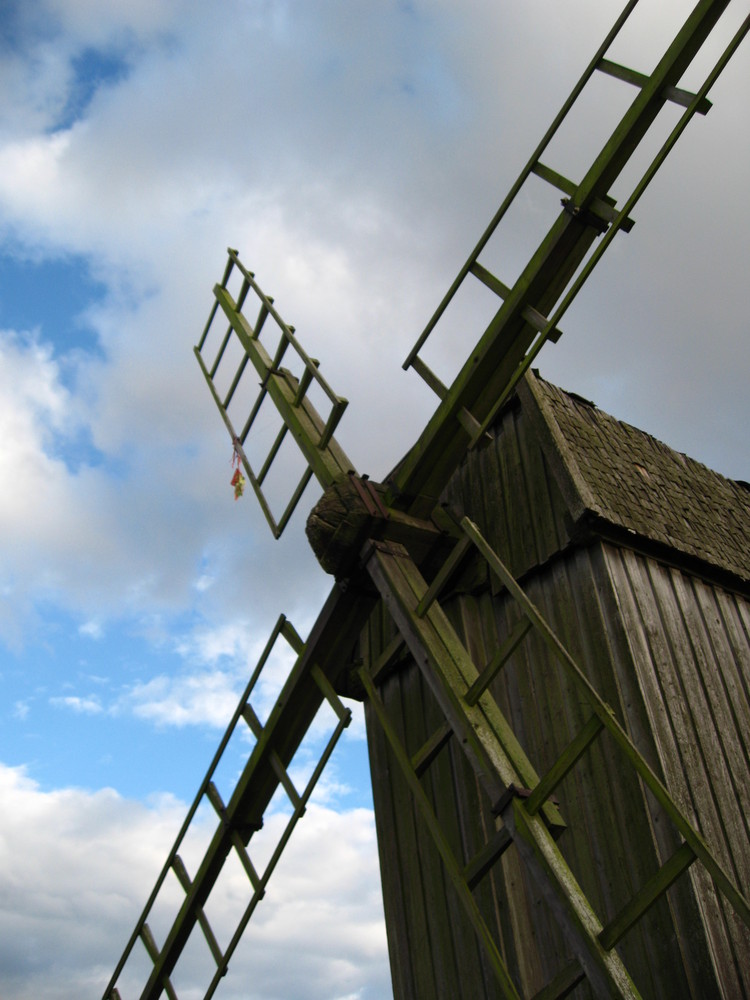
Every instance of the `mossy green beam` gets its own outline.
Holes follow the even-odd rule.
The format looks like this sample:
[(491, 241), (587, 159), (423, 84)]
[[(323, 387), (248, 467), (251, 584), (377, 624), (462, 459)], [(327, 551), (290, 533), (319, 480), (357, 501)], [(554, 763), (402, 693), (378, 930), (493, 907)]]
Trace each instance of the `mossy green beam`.
[(214, 294), (278, 411), (284, 423), (296, 441), (317, 480), (324, 489), (355, 471), (354, 465), (332, 436), (325, 439), (326, 425), (305, 395), (298, 401), (299, 382), (288, 371), (274, 367), (272, 359), (260, 341), (254, 334), (250, 325), (227, 290), (220, 285), (215, 285)]
[(730, 0), (700, 0), (575, 191), (567, 208), (560, 214), (482, 336), (418, 440), (393, 476), (389, 501), (417, 516), (426, 516), (434, 506), (442, 490), (466, 452), (467, 435), (458, 418), (465, 408), (481, 424), (502, 394), (538, 333), (522, 317), (528, 305), (548, 316), (596, 238), (599, 230), (588, 224), (586, 211), (597, 198), (606, 199), (611, 185), (625, 166), (667, 100), (667, 89), (676, 86)]

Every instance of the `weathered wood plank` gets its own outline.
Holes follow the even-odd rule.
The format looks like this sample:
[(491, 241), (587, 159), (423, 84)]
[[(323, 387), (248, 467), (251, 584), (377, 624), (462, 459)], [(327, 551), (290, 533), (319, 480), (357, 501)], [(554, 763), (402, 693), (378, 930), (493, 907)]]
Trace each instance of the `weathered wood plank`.
[[(516, 948), (516, 940), (530, 940), (534, 933), (534, 926), (527, 913), (510, 908), (503, 919), (500, 908), (505, 900), (498, 896), (498, 886), (504, 878), (504, 872), (512, 869), (514, 879), (522, 878), (517, 853), (510, 848), (477, 891), (485, 906), (485, 913), (495, 913), (504, 954), (512, 974), (520, 984), (524, 995), (529, 995), (539, 976), (539, 956), (533, 958), (529, 949)], [(485, 642), (483, 633), (487, 622), (486, 607), (489, 596), (485, 593), (481, 602), (485, 607), (481, 608), (475, 597), (464, 595), (445, 610), (449, 618), (466, 641), (467, 648), (475, 662), (485, 662), (496, 641), (496, 635), (493, 627), (488, 646)], [(479, 780), (472, 775), (477, 797), (478, 816), (482, 820), (472, 841), (472, 825), (464, 820), (468, 814), (462, 809), (468, 855), (473, 855), (495, 834), (497, 820), (491, 813), (486, 795), (479, 793)], [(452, 756), (456, 759), (459, 755), (456, 747)], [(510, 934), (509, 921), (515, 929)], [(481, 839), (477, 832), (481, 824)]]
[[(618, 593), (629, 640), (636, 653), (634, 660), (639, 683), (644, 693), (643, 703), (667, 785), (684, 808), (692, 809), (710, 841), (713, 836), (723, 843), (720, 826), (689, 710), (674, 662), (674, 653), (662, 617), (669, 614), (673, 622), (678, 611), (673, 605), (668, 613), (658, 593), (668, 594), (669, 590), (654, 592), (654, 583), (666, 571), (647, 565), (648, 560), (622, 549), (617, 558), (620, 564)], [(683, 879), (673, 893), (680, 892), (681, 905), (687, 911), (676, 910), (682, 937), (694, 943), (685, 956), (685, 966), (692, 978), (703, 984), (699, 989), (715, 991), (727, 997), (742, 995), (736, 963), (728, 943), (727, 928), (712, 884), (704, 870), (696, 866), (687, 875), (698, 908), (697, 923), (703, 928), (703, 943), (695, 935), (695, 922), (688, 917), (693, 905), (686, 900)], [(664, 826), (655, 810), (653, 817), (655, 833), (663, 838)], [(667, 857), (665, 844), (661, 856)]]
[[(585, 833), (578, 844), (577, 860), (574, 868), (587, 888), (595, 869), (586, 858), (590, 845), (605, 877), (599, 876), (600, 888), (589, 887), (594, 897), (600, 899), (604, 918), (612, 918), (658, 869), (661, 862), (650, 832), (642, 785), (619, 751), (605, 734), (584, 759), (577, 777), (577, 793), (586, 806)], [(565, 641), (602, 697), (613, 707), (622, 724), (626, 723), (626, 714), (615, 666), (618, 662), (613, 646), (622, 637), (612, 627), (603, 598), (609, 587), (599, 545), (579, 550), (562, 564), (554, 591), (551, 576), (546, 587), (548, 613), (568, 618), (568, 636)], [(638, 971), (637, 985), (645, 995), (660, 995), (687, 988), (687, 982), (674, 970), (679, 968), (679, 953), (665, 929), (671, 925), (667, 900), (658, 901), (657, 908), (629, 933), (620, 946), (627, 968)], [(577, 837), (575, 823), (571, 822), (571, 836)], [(561, 589), (568, 597), (560, 598)]]

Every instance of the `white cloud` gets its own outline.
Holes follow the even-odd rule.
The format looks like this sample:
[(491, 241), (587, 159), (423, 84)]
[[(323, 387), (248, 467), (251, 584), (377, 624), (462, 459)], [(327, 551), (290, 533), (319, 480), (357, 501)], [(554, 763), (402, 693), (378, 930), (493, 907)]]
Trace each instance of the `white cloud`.
[[(0, 765), (0, 860), (0, 992), (5, 1000), (67, 1000), (70, 996), (101, 995), (161, 867), (185, 813), (185, 805), (165, 796), (145, 807), (122, 798), (111, 790), (91, 792), (75, 788), (44, 792), (20, 770)], [(222, 997), (273, 1000), (304, 995), (316, 1000), (352, 995), (375, 999), (388, 995), (388, 975), (372, 813), (360, 809), (341, 815), (313, 805), (299, 825), (250, 927), (222, 988)], [(235, 872), (216, 888), (227, 902), (248, 899), (245, 873)], [(231, 930), (221, 915), (225, 908), (217, 905), (216, 928), (224, 941)], [(278, 836), (284, 817), (269, 820), (272, 836)], [(188, 857), (189, 870), (195, 871), (195, 859)], [(294, 953), (293, 964), (284, 958)]]
[(97, 640), (102, 638), (104, 634), (104, 631), (101, 623), (95, 620), (90, 620), (81, 624), (78, 629), (80, 635), (88, 637)]
[(84, 714), (100, 714), (103, 710), (102, 704), (97, 696), (90, 696), (86, 697), (76, 696), (60, 696), (50, 698), (50, 704), (56, 707), (67, 708), (77, 713)]
[(253, 635), (249, 623), (237, 620), (212, 627), (208, 626), (197, 627), (191, 633), (180, 638), (177, 645), (177, 650), (186, 660), (204, 664), (216, 664), (222, 659), (228, 659), (236, 663), (241, 669), (257, 658), (263, 646)]
[[(34, 601), (49, 596), (85, 617), (82, 634), (102, 634), (107, 616), (163, 612), (203, 598), (206, 588), (194, 590), (195, 566), (200, 560), (195, 544), (212, 548), (215, 568), (220, 571), (224, 561), (241, 588), (249, 570), (246, 541), (236, 540), (229, 550), (223, 539), (236, 529), (241, 511), (236, 512), (234, 522), (223, 521), (217, 499), (229, 499), (228, 476), (216, 476), (214, 482), (196, 473), (195, 458), (181, 441), (150, 451), (134, 447), (131, 435), (123, 452), (109, 451), (104, 465), (70, 468), (60, 455), (85, 423), (83, 402), (63, 386), (60, 367), (47, 343), (9, 331), (0, 334), (0, 477), (14, 488), (0, 491), (0, 531), (4, 540), (0, 580), (6, 595), (0, 624), (6, 639), (20, 642)], [(205, 533), (205, 513), (218, 529), (212, 538)], [(204, 524), (197, 537), (190, 525)], [(231, 565), (244, 557), (245, 565), (237, 569)], [(129, 392), (123, 387), (123, 407)], [(144, 426), (144, 439), (153, 438)]]
[(178, 11), (178, 4), (170, 1), (97, 4), (86, 0), (40, 0), (33, 4), (10, 0), (3, 7), (3, 58), (0, 69), (4, 93), (16, 95), (16, 101), (5, 101), (0, 112), (0, 120), (5, 127), (20, 134), (29, 134), (54, 128), (67, 108), (69, 97), (80, 85), (73, 62), (92, 49), (121, 60), (131, 69), (150, 44), (168, 44), (170, 20)]
[[(2, 430), (4, 447), (2, 457), (4, 463), (10, 463), (26, 449), (37, 447), (48, 429), (60, 430), (74, 415), (70, 393), (61, 385), (59, 367), (52, 357), (51, 344), (41, 342), (36, 334), (22, 335), (10, 330), (0, 331), (0, 359), (2, 363), (2, 380), (0, 387)], [(8, 464), (3, 470), (11, 474), (16, 471)]]
[(134, 685), (120, 703), (121, 707), (125, 707), (141, 718), (150, 720), (160, 726), (209, 725), (224, 728), (231, 717), (239, 698), (239, 688), (236, 676), (219, 671), (175, 677), (160, 675), (146, 682)]
[(42, 216), (53, 206), (60, 193), (60, 162), (70, 146), (71, 133), (63, 133), (51, 136), (29, 138), (5, 145), (0, 152), (0, 168), (3, 178), (1, 191), (8, 200), (12, 193), (15, 203), (15, 217)]
[[(177, 641), (176, 650), (186, 663), (185, 672), (175, 676), (161, 675), (130, 689), (121, 704), (144, 718), (150, 718), (162, 725), (208, 724), (225, 727), (241, 693), (259, 662), (268, 638), (247, 622), (236, 621), (214, 627), (202, 626), (183, 636)], [(266, 719), (296, 660), (296, 655), (283, 636), (279, 635), (258, 676), (250, 701), (262, 721)], [(322, 718), (314, 723), (313, 732), (317, 737), (329, 729), (328, 720)], [(203, 665), (210, 669), (196, 670), (194, 665)]]
[[(113, 707), (112, 711), (127, 711), (162, 726), (209, 725), (224, 729), (233, 713), (239, 698), (256, 666), (264, 643), (251, 642), (247, 628), (234, 625), (211, 630), (197, 630), (194, 635), (179, 642), (177, 651), (190, 663), (205, 663), (209, 669), (197, 670), (190, 666), (178, 674), (160, 674), (146, 681), (132, 684)], [(296, 655), (280, 636), (256, 681), (250, 702), (262, 722), (267, 718), (296, 660)], [(330, 731), (331, 714), (325, 708), (312, 724), (311, 733), (316, 738)]]
[(55, 457), (55, 434), (74, 434), (78, 423), (76, 408), (60, 381), (60, 372), (46, 345), (6, 332), (0, 339), (1, 370), (0, 381), (0, 477), (14, 487), (0, 492), (0, 527), (4, 540), (4, 573), (12, 585), (11, 596), (22, 603), (32, 589), (38, 593), (83, 592), (92, 586), (101, 593), (101, 583), (111, 575), (112, 567), (130, 562), (125, 551), (118, 552), (123, 540), (112, 517), (116, 488), (101, 474), (84, 467), (77, 473), (71, 472), (61, 458)]

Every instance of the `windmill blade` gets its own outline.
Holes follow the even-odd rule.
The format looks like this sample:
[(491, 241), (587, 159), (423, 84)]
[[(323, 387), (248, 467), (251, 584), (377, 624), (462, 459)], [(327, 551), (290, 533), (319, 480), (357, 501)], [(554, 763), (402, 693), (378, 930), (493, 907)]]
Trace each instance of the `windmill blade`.
[[(242, 464), (275, 538), (281, 535), (313, 475), (325, 489), (355, 471), (354, 467), (333, 435), (347, 405), (347, 400), (335, 394), (321, 374), (316, 360), (309, 357), (296, 339), (294, 329), (283, 321), (270, 298), (263, 293), (251, 272), (244, 267), (236, 250), (231, 249), (222, 281), (214, 287), (215, 301), (200, 340), (194, 352), (215, 402), (230, 434), (236, 455)], [(289, 432), (304, 458), (306, 467), (281, 515), (277, 519), (262, 486)], [(256, 472), (248, 459), (245, 443), (267, 397), (281, 416), (281, 427)], [(242, 413), (243, 425), (238, 429), (228, 411), (248, 370), (260, 376), (260, 390), (247, 418)], [(217, 316), (223, 314), (229, 324), (209, 368), (203, 355), (211, 343), (209, 336)], [(220, 366), (231, 366), (231, 347), (233, 339), (239, 342), (240, 350), (231, 381), (222, 393), (217, 386)], [(308, 395), (312, 383), (317, 385), (330, 405), (328, 416), (324, 421)], [(269, 318), (278, 331), (279, 339), (273, 355), (267, 350), (261, 338)], [(303, 367), (300, 378), (280, 365), (290, 347)], [(242, 274), (242, 282), (236, 301), (226, 287), (235, 268)], [(251, 292), (250, 302), (257, 303), (257, 317), (252, 325), (243, 312)]]
[[(389, 502), (418, 516), (427, 516), (469, 447), (475, 445), (546, 341), (559, 339), (558, 323), (618, 231), (631, 228), (631, 211), (693, 116), (710, 108), (706, 95), (750, 28), (750, 17), (745, 20), (707, 75), (700, 89), (693, 95), (677, 88), (682, 76), (711, 33), (730, 0), (701, 0), (649, 77), (605, 60), (606, 53), (638, 2), (631, 0), (596, 54), (506, 198), (403, 365), (415, 369), (442, 400), (419, 439), (391, 478)], [(541, 162), (541, 157), (594, 71), (603, 73), (639, 87), (639, 92), (582, 180), (575, 184)], [(479, 262), (479, 256), (531, 173), (567, 193), (562, 210), (511, 289)], [(477, 280), (504, 300), (450, 387), (443, 386), (418, 353), (460, 287), (466, 280)], [(610, 190), (667, 102), (685, 107), (680, 119), (618, 212)], [(600, 236), (600, 244), (581, 268), (586, 255)]]
[[(229, 963), (250, 918), (263, 897), (269, 880), (309, 800), (317, 781), (351, 715), (333, 689), (376, 598), (373, 593), (369, 602), (353, 591), (347, 595), (335, 588), (305, 644), (283, 614), (279, 619), (246, 688), (148, 900), (103, 995), (103, 1000), (119, 1000), (124, 982), (140, 972), (141, 944), (148, 954), (146, 979), (138, 986), (141, 1000), (155, 1000), (163, 994), (176, 996), (171, 980), (192, 932), (199, 926), (211, 954), (212, 968), (201, 988), (206, 999), (212, 996), (228, 969)], [(248, 878), (248, 900), (229, 940), (219, 939), (206, 918), (205, 907), (229, 858), (237, 857)], [(284, 638), (297, 656), (264, 725), (250, 702), (262, 671), (279, 636)], [(334, 716), (328, 741), (302, 792), (296, 789), (290, 776), (290, 766), (323, 704), (327, 702)], [(259, 870), (252, 861), (254, 838), (262, 828), (272, 797), (282, 787), (293, 811), (266, 864)], [(225, 804), (213, 779), (235, 729), (246, 724), (255, 743)], [(180, 854), (200, 806), (208, 802), (216, 814), (217, 826), (192, 880)], [(178, 906), (171, 905), (172, 917), (163, 945), (157, 944), (148, 922), (168, 893), (174, 875), (184, 891)]]

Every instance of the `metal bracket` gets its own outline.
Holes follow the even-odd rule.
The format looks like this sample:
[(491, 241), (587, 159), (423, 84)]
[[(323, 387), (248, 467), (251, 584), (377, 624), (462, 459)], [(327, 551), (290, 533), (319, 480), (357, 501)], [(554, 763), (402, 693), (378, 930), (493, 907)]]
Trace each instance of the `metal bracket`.
[[(492, 811), (494, 815), (502, 815), (514, 798), (527, 799), (531, 796), (533, 790), (523, 787), (517, 786), (512, 783), (506, 788), (504, 793), (492, 805)], [(557, 807), (559, 807), (559, 799), (555, 796), (551, 795), (547, 798)]]
[(350, 470), (349, 475), (351, 480), (364, 504), (369, 515), (373, 517), (379, 517), (387, 520), (390, 515), (387, 507), (383, 504), (382, 499), (367, 475), (359, 476), (354, 472)]
[(562, 198), (561, 203), (565, 212), (585, 225), (595, 230), (599, 236), (604, 234), (609, 227), (609, 223), (590, 209), (574, 205), (571, 198)]

